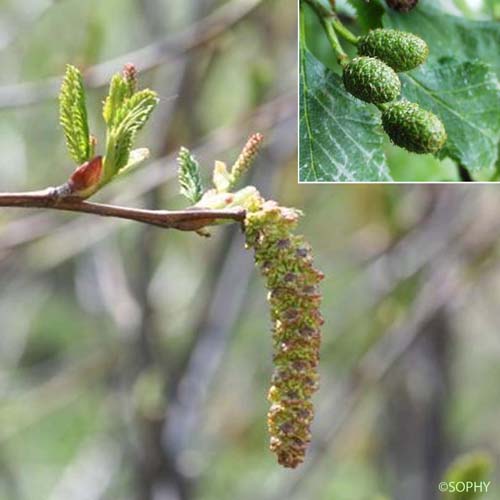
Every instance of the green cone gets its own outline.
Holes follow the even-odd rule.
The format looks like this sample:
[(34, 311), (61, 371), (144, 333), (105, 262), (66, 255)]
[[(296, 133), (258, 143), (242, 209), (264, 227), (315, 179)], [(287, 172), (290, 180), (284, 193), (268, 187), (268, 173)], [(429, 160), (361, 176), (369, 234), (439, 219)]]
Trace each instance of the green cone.
[(354, 96), (364, 101), (372, 103), (384, 103), (392, 101), (399, 96), (401, 89), (401, 84), (398, 76), (393, 69), (378, 59), (370, 57), (363, 56), (355, 58), (345, 66), (343, 74), (343, 79), (346, 90)]
[(432, 113), (421, 108), (418, 104), (403, 100), (388, 105), (382, 114), (382, 122), (384, 130), (389, 136), (394, 144), (406, 149), (411, 152), (422, 154), (431, 153), (436, 153), (442, 148), (446, 141), (447, 137), (446, 131), (443, 124), (439, 118)]
[(386, 29), (377, 29), (371, 31), (366, 35), (360, 39), (358, 50), (360, 55), (375, 57), (381, 60), (391, 67), (397, 72), (402, 72), (411, 70), (424, 63), (427, 58), (429, 53), (429, 49), (425, 41), (414, 34), (398, 30)]

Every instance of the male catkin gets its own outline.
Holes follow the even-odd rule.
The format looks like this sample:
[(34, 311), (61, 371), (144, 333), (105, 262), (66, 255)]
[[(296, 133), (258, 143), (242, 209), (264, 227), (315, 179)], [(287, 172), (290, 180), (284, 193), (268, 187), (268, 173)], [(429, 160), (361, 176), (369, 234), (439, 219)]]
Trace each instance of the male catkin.
[(256, 263), (260, 268), (269, 290), (268, 298), (273, 324), (274, 372), (268, 396), (271, 406), (268, 415), (268, 427), (270, 435), (270, 448), (277, 456), (278, 461), (282, 466), (294, 468), (303, 462), (307, 446), (311, 438), (310, 427), (314, 414), (311, 397), (318, 388), (318, 371), (320, 340), (320, 327), (323, 322), (319, 309), (321, 297), (317, 286), (324, 275), (313, 267), (311, 248), (301, 236), (293, 235), (299, 216), (298, 210), (282, 207), (272, 201), (267, 201), (253, 211), (248, 211), (245, 223), (246, 245), (254, 249)]

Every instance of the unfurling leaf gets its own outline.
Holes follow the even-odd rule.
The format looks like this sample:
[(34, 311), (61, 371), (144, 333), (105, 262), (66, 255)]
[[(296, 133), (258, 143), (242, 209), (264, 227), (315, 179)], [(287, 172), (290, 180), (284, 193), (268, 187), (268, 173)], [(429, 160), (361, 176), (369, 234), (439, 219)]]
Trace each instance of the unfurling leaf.
[(130, 98), (126, 99), (116, 115), (115, 146), (115, 172), (117, 172), (127, 164), (130, 152), (137, 133), (143, 128), (157, 104), (158, 100), (157, 94), (153, 91), (146, 89), (136, 93)]
[(188, 199), (193, 204), (198, 202), (201, 198), (203, 194), (203, 187), (200, 174), (200, 168), (197, 161), (187, 148), (182, 147), (179, 152), (178, 159), (178, 176), (180, 187), (180, 193)]
[(82, 77), (80, 71), (72, 65), (68, 65), (66, 71), (62, 84), (59, 97), (60, 105), (60, 122), (63, 128), (66, 139), (67, 148), (71, 157), (77, 164), (81, 164), (90, 159), (90, 142), (88, 121)]
[(146, 123), (159, 100), (156, 93), (148, 89), (136, 92), (131, 95), (136, 85), (136, 75), (129, 66), (124, 71), (124, 75), (115, 75), (112, 80), (108, 97), (104, 105), (103, 114), (107, 124), (107, 131), (106, 152), (104, 163), (103, 183), (107, 183), (124, 168), (128, 168), (130, 161), (130, 156), (134, 141), (138, 132)]
[(118, 111), (121, 107), (130, 89), (121, 74), (115, 74), (111, 81), (108, 95), (104, 103), (103, 110), (103, 117), (108, 127), (112, 127), (115, 123), (115, 118)]

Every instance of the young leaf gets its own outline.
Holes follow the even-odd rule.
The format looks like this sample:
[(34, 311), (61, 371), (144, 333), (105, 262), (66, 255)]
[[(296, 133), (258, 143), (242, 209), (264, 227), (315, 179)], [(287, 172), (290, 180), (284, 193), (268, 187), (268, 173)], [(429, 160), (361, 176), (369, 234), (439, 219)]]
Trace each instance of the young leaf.
[(104, 103), (103, 110), (103, 117), (109, 129), (115, 125), (115, 118), (117, 113), (121, 107), (129, 92), (129, 87), (122, 75), (116, 74), (112, 78), (108, 95)]
[(177, 161), (178, 161), (178, 176), (180, 187), (180, 193), (188, 199), (193, 204), (197, 203), (201, 198), (203, 194), (203, 187), (200, 174), (200, 168), (198, 163), (194, 157), (187, 148), (182, 147), (180, 150)]
[(115, 173), (125, 166), (129, 159), (129, 155), (136, 135), (146, 123), (158, 102), (157, 94), (149, 89), (146, 89), (138, 92), (128, 99), (126, 99), (116, 114), (115, 119), (115, 128), (112, 133), (115, 137), (114, 168)]
[(88, 121), (82, 77), (80, 71), (74, 66), (68, 65), (66, 71), (62, 84), (59, 98), (60, 104), (60, 122), (64, 131), (68, 151), (73, 160), (79, 165), (90, 159), (90, 142)]

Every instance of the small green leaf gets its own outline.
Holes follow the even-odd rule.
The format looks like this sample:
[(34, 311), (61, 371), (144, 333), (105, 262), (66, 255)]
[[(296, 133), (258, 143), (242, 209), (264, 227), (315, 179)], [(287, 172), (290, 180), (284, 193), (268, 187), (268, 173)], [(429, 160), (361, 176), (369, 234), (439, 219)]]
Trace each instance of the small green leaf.
[(115, 133), (116, 137), (115, 167), (117, 172), (127, 164), (132, 146), (136, 136), (146, 123), (158, 102), (157, 93), (148, 89), (146, 89), (138, 92), (124, 102), (116, 115), (116, 129)]
[(60, 122), (64, 131), (68, 151), (73, 160), (79, 165), (90, 159), (90, 142), (88, 121), (83, 83), (82, 77), (80, 71), (74, 66), (68, 65), (66, 71), (62, 84), (59, 98), (60, 104)]
[[(148, 89), (137, 92), (129, 98), (125, 97), (130, 89), (128, 84), (118, 75), (122, 82), (115, 77), (115, 83), (116, 93), (110, 92), (109, 106), (105, 106), (105, 113), (109, 122), (108, 127), (106, 150), (104, 165), (103, 183), (109, 182), (117, 173), (129, 163), (129, 157), (136, 135), (146, 123), (158, 102), (157, 93)], [(121, 106), (116, 107), (121, 100)]]
[(187, 148), (182, 147), (179, 152), (178, 159), (178, 176), (180, 187), (180, 193), (188, 199), (193, 204), (198, 202), (201, 198), (203, 194), (203, 187), (200, 174), (200, 168), (197, 161)]
[(117, 113), (121, 107), (129, 92), (129, 87), (121, 74), (116, 74), (112, 78), (108, 95), (104, 103), (103, 110), (103, 117), (108, 127), (113, 127), (115, 124), (115, 118)]

